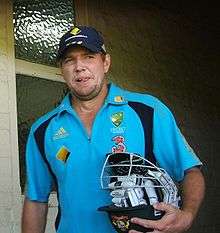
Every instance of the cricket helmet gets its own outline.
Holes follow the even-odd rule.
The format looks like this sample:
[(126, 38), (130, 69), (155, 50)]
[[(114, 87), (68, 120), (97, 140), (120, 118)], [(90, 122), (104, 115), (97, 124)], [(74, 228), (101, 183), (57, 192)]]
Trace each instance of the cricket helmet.
[(171, 204), (176, 207), (179, 207), (180, 198), (179, 196), (177, 187), (172, 179), (164, 169), (159, 167), (137, 154), (133, 153), (124, 152), (122, 153), (114, 153), (108, 154), (102, 169), (100, 181), (102, 189), (109, 190), (112, 198), (112, 202), (110, 205), (101, 207), (97, 210), (107, 212), (113, 225), (117, 232), (122, 233), (128, 232), (131, 229), (143, 232), (150, 232), (154, 230), (130, 223), (130, 219), (133, 217), (138, 217), (146, 219), (155, 220), (162, 218), (164, 212), (153, 209), (153, 204), (160, 202)]

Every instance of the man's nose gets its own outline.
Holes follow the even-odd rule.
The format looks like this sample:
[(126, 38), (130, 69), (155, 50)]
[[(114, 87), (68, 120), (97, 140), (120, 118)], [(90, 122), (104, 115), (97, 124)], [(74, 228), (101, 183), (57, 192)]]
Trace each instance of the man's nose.
[(75, 71), (78, 72), (85, 70), (84, 64), (81, 59), (76, 59), (75, 62)]

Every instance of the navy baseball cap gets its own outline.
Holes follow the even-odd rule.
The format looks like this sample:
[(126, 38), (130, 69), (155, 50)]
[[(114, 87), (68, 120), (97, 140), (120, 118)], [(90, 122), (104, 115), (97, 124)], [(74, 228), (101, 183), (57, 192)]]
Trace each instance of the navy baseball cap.
[(75, 26), (72, 28), (66, 33), (61, 37), (57, 56), (57, 60), (61, 60), (60, 59), (64, 54), (67, 48), (71, 46), (82, 46), (92, 51), (93, 52), (101, 52), (105, 54), (106, 52), (103, 38), (101, 35), (95, 28), (86, 26)]

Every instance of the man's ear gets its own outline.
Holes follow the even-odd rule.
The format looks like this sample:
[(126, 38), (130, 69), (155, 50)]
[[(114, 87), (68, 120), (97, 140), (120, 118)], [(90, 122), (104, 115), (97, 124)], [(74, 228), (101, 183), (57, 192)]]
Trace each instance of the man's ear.
[(104, 73), (107, 73), (110, 67), (111, 63), (111, 59), (110, 54), (106, 54), (105, 56), (104, 65)]
[(61, 74), (63, 74), (62, 64), (62, 60), (60, 59), (61, 60), (57, 61), (57, 66), (60, 71)]
[(63, 74), (62, 62), (60, 61), (59, 61), (58, 65), (60, 76), (61, 74), (61, 80), (62, 78), (65, 82)]

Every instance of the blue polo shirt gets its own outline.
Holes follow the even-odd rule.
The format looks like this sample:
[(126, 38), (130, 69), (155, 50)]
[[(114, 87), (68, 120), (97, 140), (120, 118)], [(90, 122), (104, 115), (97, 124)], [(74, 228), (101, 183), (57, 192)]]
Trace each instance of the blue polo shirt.
[(100, 181), (100, 176), (102, 167), (106, 158), (106, 154), (112, 152), (135, 152), (142, 156), (155, 158), (158, 164), (165, 169), (177, 181), (181, 181), (184, 177), (184, 171), (194, 166), (201, 165), (200, 161), (191, 148), (185, 140), (176, 124), (174, 117), (168, 108), (156, 98), (149, 95), (130, 92), (122, 89), (110, 83), (108, 95), (102, 107), (96, 116), (92, 128), (91, 134), (89, 137), (85, 128), (71, 104), (71, 94), (67, 95), (59, 106), (51, 112), (42, 117), (33, 124), (28, 140), (26, 152), (27, 178), (27, 191), (26, 195), (29, 200), (41, 202), (47, 202), (50, 193), (54, 183), (57, 187), (57, 192), (59, 204), (59, 212), (56, 221), (56, 229), (58, 233), (113, 233), (115, 232), (106, 214), (102, 212), (97, 211), (97, 208), (107, 205), (111, 203), (111, 199), (108, 191), (101, 190)]

